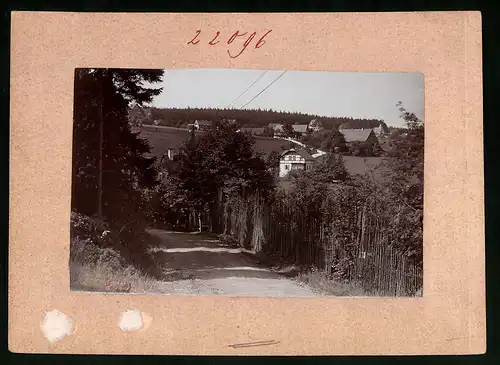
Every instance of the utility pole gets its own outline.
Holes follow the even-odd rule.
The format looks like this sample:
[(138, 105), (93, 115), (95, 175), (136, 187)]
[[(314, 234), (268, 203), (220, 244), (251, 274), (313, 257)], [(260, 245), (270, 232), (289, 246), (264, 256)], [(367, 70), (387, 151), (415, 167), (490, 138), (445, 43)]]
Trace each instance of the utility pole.
[[(102, 90), (103, 84), (98, 82), (99, 92), (99, 122), (98, 120), (99, 126), (99, 150), (98, 173), (98, 177), (97, 188), (98, 192), (97, 203), (97, 214), (99, 219), (102, 219), (102, 199), (103, 185), (102, 187), (103, 179), (103, 92)], [(101, 81), (105, 81), (102, 78)]]

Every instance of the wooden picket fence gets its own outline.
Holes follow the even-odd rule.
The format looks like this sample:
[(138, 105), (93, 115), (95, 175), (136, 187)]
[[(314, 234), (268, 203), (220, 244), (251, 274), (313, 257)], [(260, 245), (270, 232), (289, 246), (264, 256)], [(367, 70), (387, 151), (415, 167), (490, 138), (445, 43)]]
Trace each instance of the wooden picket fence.
[[(307, 269), (315, 268), (334, 280), (341, 280), (358, 283), (368, 292), (384, 296), (413, 296), (423, 289), (423, 268), (404, 254), (388, 244), (384, 237), (384, 222), (371, 214), (368, 206), (354, 207), (348, 211), (337, 211), (329, 215), (315, 215), (302, 212), (283, 199), (270, 204), (261, 197), (254, 195), (243, 200), (238, 204), (227, 204), (222, 208), (224, 202), (222, 196), (217, 221), (217, 232), (233, 235), (245, 248), (258, 252), (262, 252), (276, 256)], [(349, 222), (346, 230), (348, 237), (342, 241), (334, 222), (342, 213)]]

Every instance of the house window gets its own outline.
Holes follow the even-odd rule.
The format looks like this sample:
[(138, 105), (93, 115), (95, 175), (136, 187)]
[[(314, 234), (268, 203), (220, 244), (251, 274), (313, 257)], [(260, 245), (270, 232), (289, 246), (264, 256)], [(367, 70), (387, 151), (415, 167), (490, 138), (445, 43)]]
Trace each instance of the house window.
[(289, 169), (289, 165), (285, 165), (285, 169), (288, 170)]

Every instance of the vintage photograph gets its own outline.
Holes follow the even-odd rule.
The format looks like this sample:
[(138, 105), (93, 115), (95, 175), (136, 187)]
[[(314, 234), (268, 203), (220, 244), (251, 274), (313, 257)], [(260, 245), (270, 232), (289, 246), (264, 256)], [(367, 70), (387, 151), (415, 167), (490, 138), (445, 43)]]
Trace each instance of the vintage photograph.
[(75, 70), (72, 165), (71, 235), (69, 265), (71, 291), (176, 295), (219, 295), (255, 297), (419, 297), (423, 295), (424, 74), (234, 69), (107, 69), (87, 68)]

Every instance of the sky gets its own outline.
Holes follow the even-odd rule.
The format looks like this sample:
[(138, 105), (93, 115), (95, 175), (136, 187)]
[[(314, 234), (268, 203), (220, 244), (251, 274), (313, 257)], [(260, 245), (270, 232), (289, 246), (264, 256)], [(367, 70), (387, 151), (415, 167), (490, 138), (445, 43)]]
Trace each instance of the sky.
[(396, 127), (404, 125), (396, 105), (399, 100), (408, 111), (413, 112), (420, 118), (424, 120), (424, 77), (422, 73), (375, 73), (304, 71), (230, 69), (166, 69), (163, 78), (163, 83), (154, 85), (163, 87), (163, 92), (154, 99), (152, 105), (161, 108), (180, 108), (193, 107), (224, 108), (228, 107), (250, 109), (270, 109), (281, 111), (300, 112), (322, 116), (376, 119), (384, 120), (387, 125)]

